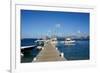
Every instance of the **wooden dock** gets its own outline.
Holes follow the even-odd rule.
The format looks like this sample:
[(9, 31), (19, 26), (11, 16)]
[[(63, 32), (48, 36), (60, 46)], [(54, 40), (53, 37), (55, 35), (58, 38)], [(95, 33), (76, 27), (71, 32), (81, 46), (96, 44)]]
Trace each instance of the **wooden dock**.
[(65, 58), (61, 56), (61, 54), (57, 48), (49, 41), (46, 43), (45, 44), (45, 45), (38, 55), (33, 59), (33, 62), (41, 62), (54, 61), (62, 61), (67, 60)]

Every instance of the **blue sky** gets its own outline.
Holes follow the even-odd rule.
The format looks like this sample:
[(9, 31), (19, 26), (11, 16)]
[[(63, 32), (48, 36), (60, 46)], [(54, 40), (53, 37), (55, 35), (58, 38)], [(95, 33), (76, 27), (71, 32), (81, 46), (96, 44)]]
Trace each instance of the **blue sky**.
[(71, 12), (64, 12), (48, 11), (44, 11), (28, 10), (21, 10), (21, 34), (22, 38), (30, 38), (44, 36), (46, 35), (50, 36), (52, 34), (57, 34), (55, 35), (60, 36), (65, 35), (63, 36), (72, 35), (78, 35), (78, 33), (85, 35), (89, 35), (89, 13), (85, 13)]

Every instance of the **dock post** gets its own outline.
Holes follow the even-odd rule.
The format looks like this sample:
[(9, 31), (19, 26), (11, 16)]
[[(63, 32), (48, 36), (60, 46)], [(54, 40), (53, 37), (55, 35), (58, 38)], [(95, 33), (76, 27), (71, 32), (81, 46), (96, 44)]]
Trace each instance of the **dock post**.
[(36, 61), (36, 57), (35, 56), (34, 61)]
[(64, 53), (61, 53), (60, 55), (63, 59), (64, 57)]

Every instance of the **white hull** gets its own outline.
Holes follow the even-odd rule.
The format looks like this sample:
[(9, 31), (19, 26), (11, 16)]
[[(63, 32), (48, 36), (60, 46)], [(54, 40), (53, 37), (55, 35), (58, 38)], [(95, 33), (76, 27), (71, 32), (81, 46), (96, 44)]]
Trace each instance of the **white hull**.
[(65, 41), (65, 43), (70, 43), (68, 44), (73, 43), (76, 41), (73, 40), (71, 41)]
[(75, 46), (75, 40), (70, 39), (72, 38), (67, 38), (64, 43), (66, 44), (64, 45), (73, 45), (74, 44)]

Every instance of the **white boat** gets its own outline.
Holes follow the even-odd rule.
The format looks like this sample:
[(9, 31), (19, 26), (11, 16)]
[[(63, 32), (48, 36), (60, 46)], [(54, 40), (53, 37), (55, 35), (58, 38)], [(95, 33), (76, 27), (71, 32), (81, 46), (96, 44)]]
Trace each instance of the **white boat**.
[(66, 38), (64, 43), (66, 44), (70, 44), (68, 45), (73, 44), (75, 43), (75, 40), (73, 40), (70, 38)]

